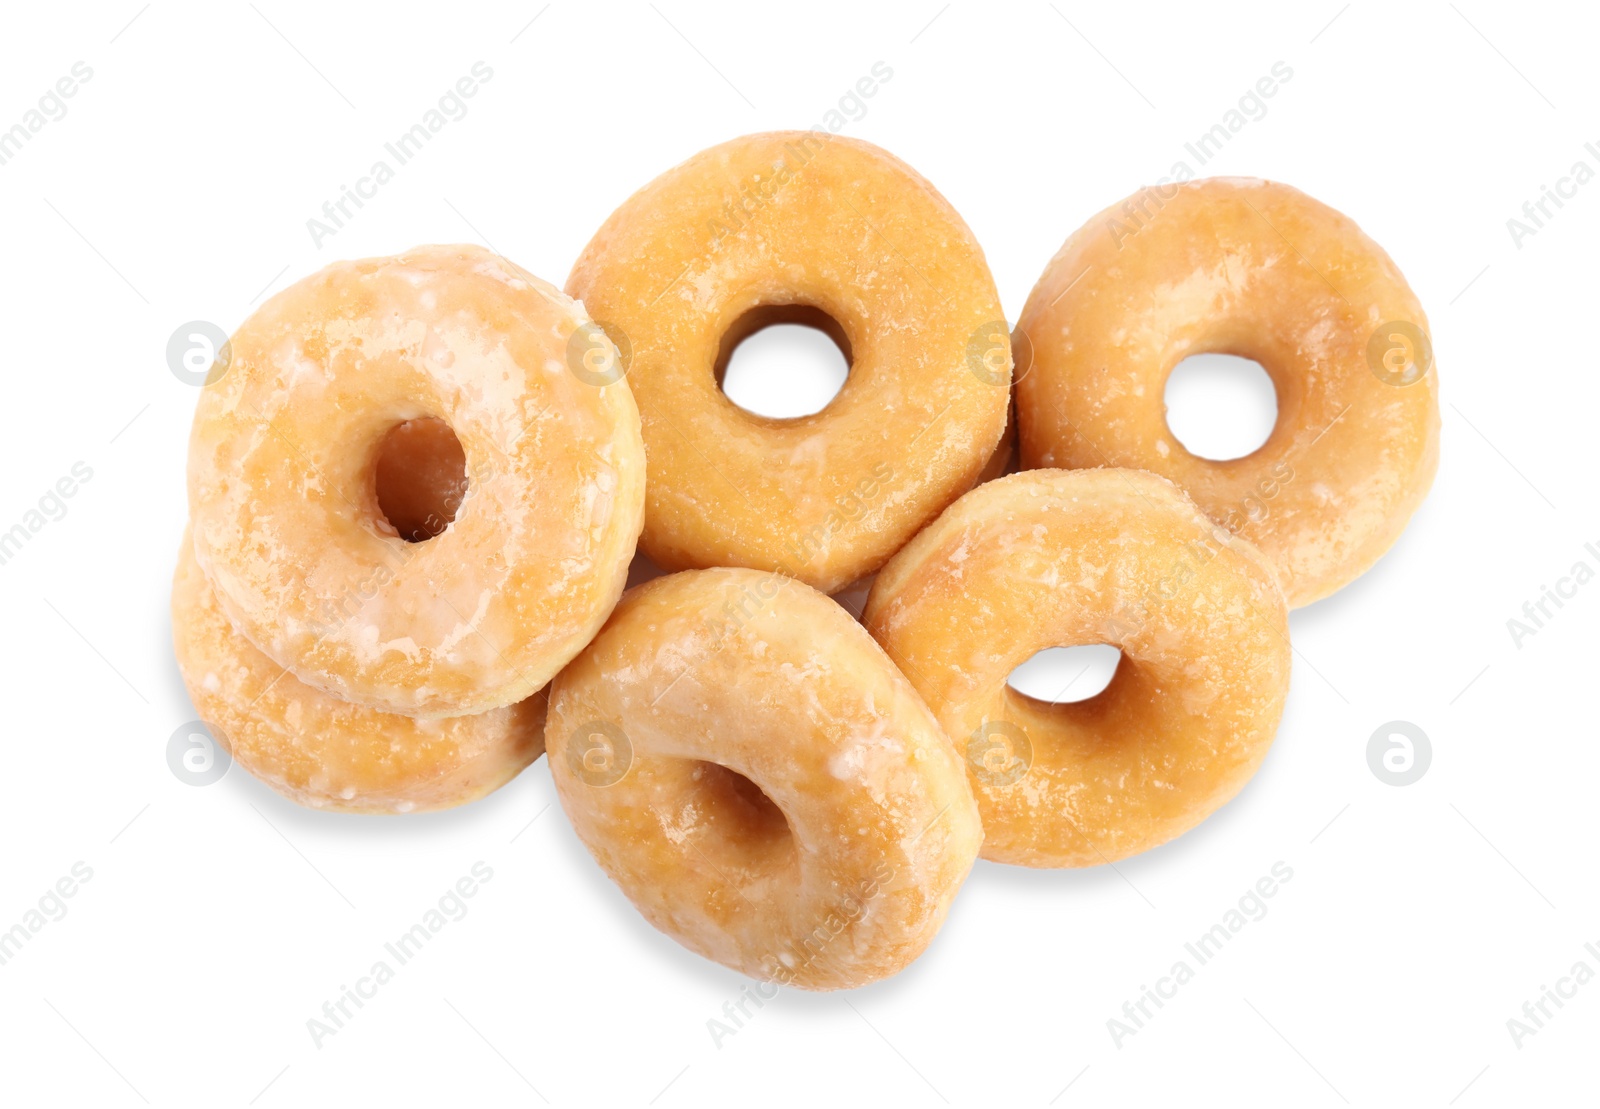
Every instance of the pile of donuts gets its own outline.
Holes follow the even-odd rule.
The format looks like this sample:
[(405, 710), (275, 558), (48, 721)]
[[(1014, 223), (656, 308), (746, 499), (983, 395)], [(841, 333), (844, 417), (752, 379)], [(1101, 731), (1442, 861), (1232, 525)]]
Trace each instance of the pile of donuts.
[[(1338, 591), (1387, 551), (1427, 492), (1438, 462), (1437, 379), (1423, 310), (1390, 258), (1349, 219), (1290, 187), (1252, 179), (1201, 179), (1146, 189), (1088, 221), (1052, 258), (1011, 330), (981, 249), (955, 209), (917, 172), (876, 146), (819, 131), (746, 136), (698, 154), (633, 194), (595, 234), (561, 291), (484, 248), (445, 245), (328, 267), (277, 294), (238, 328), (200, 395), (187, 456), (189, 514), (171, 599), (177, 661), (199, 715), (240, 766), (301, 805), (353, 812), (421, 812), (466, 803), (503, 785), (545, 752), (558, 796), (580, 839), (651, 924), (701, 955), (759, 979), (813, 990), (853, 987), (896, 973), (926, 949), (976, 858), (1035, 867), (1092, 867), (1148, 850), (1193, 828), (1243, 788), (1272, 743), (1290, 679), (1288, 611)], [(1277, 426), (1255, 454), (1223, 463), (1192, 456), (1166, 427), (1163, 384), (1180, 360), (1207, 351), (1253, 358), (1273, 378)], [(827, 326), (851, 363), (843, 390), (816, 415), (774, 420), (738, 408), (719, 388), (729, 351), (754, 330), (794, 318)], [(1045, 647), (1109, 643), (1122, 653), (1110, 686), (1079, 704), (1037, 701), (1007, 684), (1013, 669)], [(859, 617), (835, 598), (866, 595)]]

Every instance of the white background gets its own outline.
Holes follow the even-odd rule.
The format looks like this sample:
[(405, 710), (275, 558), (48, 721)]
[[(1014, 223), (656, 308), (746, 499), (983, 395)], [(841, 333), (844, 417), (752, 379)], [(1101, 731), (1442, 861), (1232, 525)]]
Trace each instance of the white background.
[[(79, 60), (94, 76), (0, 172), (6, 350), (1, 531), (81, 460), (94, 476), (0, 573), (8, 720), (0, 798), (0, 930), (11, 926), (80, 860), (94, 876), (0, 973), (0, 1102), (22, 1105), (650, 1104), (1154, 1104), (1158, 1099), (1272, 1105), (1494, 1105), (1593, 1098), (1600, 983), (1585, 986), (1518, 1048), (1506, 1023), (1600, 941), (1596, 864), (1594, 671), (1600, 584), (1590, 584), (1519, 648), (1505, 623), (1600, 541), (1593, 486), (1595, 251), (1600, 183), (1589, 183), (1519, 249), (1505, 223), (1600, 141), (1592, 11), (1528, 4), (1018, 4), (659, 5), (179, 3), (6, 6), (0, 128), (17, 121)], [(592, 231), (633, 189), (701, 148), (745, 132), (815, 124), (879, 60), (894, 73), (846, 130), (902, 156), (943, 190), (983, 243), (1011, 318), (1062, 239), (1097, 210), (1187, 161), (1198, 171), (1286, 180), (1351, 215), (1395, 257), (1430, 312), (1443, 395), (1443, 462), (1432, 494), (1392, 553), (1357, 584), (1292, 617), (1296, 670), (1278, 742), (1241, 798), (1188, 837), (1111, 869), (1041, 873), (979, 863), (929, 953), (898, 978), (846, 995), (783, 994), (718, 1046), (706, 1027), (745, 982), (652, 931), (602, 875), (564, 821), (543, 761), (486, 801), (442, 815), (368, 820), (300, 810), (238, 771), (199, 789), (168, 772), (167, 737), (193, 716), (169, 649), (168, 581), (184, 519), (184, 444), (197, 393), (167, 370), (167, 338), (186, 320), (236, 327), (265, 295), (335, 259), (390, 253), (424, 242), (480, 241), (559, 284)], [(315, 248), (305, 224), (480, 59), (495, 75), (452, 123), (337, 235)], [(479, 859), (494, 869), (469, 908), (332, 1038), (315, 1047), (306, 1025)], [(1136, 1035), (1115, 1045), (1106, 1024), (1280, 860), (1294, 879)], [(1386, 785), (1367, 767), (1368, 736), (1398, 718), (1431, 737), (1432, 766), (1414, 786)], [(1203, 170), (1183, 151), (1280, 60), (1294, 78)]]

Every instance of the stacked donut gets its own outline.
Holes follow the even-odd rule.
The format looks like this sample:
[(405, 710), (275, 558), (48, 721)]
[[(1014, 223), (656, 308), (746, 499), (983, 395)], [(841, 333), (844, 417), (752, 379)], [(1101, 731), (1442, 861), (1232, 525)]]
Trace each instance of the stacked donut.
[(585, 385), (565, 368), (568, 336), (593, 327), (579, 305), (558, 290), (477, 247), (431, 247), (394, 258), (335, 264), (273, 298), (231, 337), (228, 363), (202, 391), (188, 449), (190, 533), (182, 545), (172, 598), (176, 653), (194, 704), (237, 762), (298, 802), (351, 811), (412, 811), (457, 805), (504, 785), (542, 752), (547, 684), (594, 636), (618, 601), (642, 523), (645, 471), (638, 411), (627, 387)]
[[(1437, 463), (1438, 405), (1425, 316), (1388, 256), (1344, 217), (1286, 186), (1220, 178), (1146, 190), (1088, 223), (1055, 255), (1010, 335), (981, 249), (955, 210), (916, 172), (876, 147), (815, 131), (751, 136), (705, 151), (638, 191), (596, 233), (561, 293), (489, 252), (459, 246), (331, 267), (280, 294), (241, 327), (199, 406), (189, 452), (190, 524), (173, 591), (179, 665), (201, 715), (244, 767), (303, 804), (361, 811), (405, 811), (464, 803), (505, 783), (547, 747), (554, 786), (581, 840), (652, 924), (711, 960), (775, 983), (818, 989), (858, 986), (899, 971), (927, 947), (976, 857), (1045, 868), (1110, 863), (1182, 835), (1238, 792), (1263, 760), (1280, 718), (1291, 670), (1287, 612), (1344, 586), (1384, 553), (1426, 493)], [(1186, 356), (1211, 350), (1257, 359), (1280, 398), (1277, 429), (1256, 454), (1221, 464), (1191, 456), (1167, 430), (1161, 399), (1166, 376)], [(718, 388), (732, 346), (771, 322), (797, 319), (827, 328), (851, 361), (844, 389), (819, 414), (780, 421), (739, 409)], [(1042, 647), (1115, 645), (1123, 656), (1108, 688), (1079, 704), (1042, 703), (1009, 687), (1010, 672)], [(669, 574), (622, 591), (636, 547)], [(870, 588), (860, 622), (828, 595)]]

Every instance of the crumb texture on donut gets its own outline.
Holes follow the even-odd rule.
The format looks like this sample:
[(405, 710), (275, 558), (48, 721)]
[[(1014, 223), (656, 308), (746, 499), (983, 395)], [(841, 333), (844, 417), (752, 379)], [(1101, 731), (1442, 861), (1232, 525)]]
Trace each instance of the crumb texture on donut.
[(180, 672), (199, 715), (238, 764), (293, 801), (313, 808), (366, 813), (398, 813), (442, 809), (472, 801), (508, 782), (541, 754), (547, 693), (542, 691), (524, 702), (478, 715), (437, 719), (414, 719), (345, 702), (305, 684), (261, 653), (231, 627), (194, 558), (190, 535), (185, 532), (172, 591), (173, 638)]
[[(566, 286), (632, 355), (629, 377), (640, 406), (651, 471), (642, 548), (667, 570), (726, 565), (778, 570), (830, 593), (873, 571), (934, 515), (973, 484), (994, 451), (1006, 422), (1011, 364), (1008, 328), (981, 248), (955, 210), (923, 177), (887, 152), (864, 142), (810, 131), (750, 135), (701, 152), (642, 188), (605, 221), (576, 264)], [(714, 372), (724, 336), (751, 310), (796, 305), (820, 310), (839, 324), (852, 355), (851, 369), (841, 392), (819, 413), (794, 419), (767, 419), (739, 409), (720, 390)]]
[[(965, 759), (985, 828), (984, 858), (1029, 866), (1087, 866), (1111, 862), (1159, 845), (1193, 827), (1237, 793), (1264, 758), (1281, 714), (1291, 668), (1286, 605), (1272, 568), (1253, 546), (1212, 523), (1173, 483), (1144, 471), (1032, 470), (987, 483), (959, 500), (880, 571), (864, 612), (864, 624), (917, 688)], [(1098, 643), (1119, 647), (1123, 656), (1110, 686), (1094, 697), (1072, 705), (1038, 701), (1008, 687), (1010, 672), (1042, 648)]]
[(553, 687), (546, 741), (558, 794), (582, 841), (651, 923), (695, 952), (754, 977), (809, 989), (851, 988), (898, 972), (927, 947), (973, 861), (982, 835), (971, 791), (956, 754), (913, 688), (849, 614), (825, 596), (787, 577), (753, 570), (720, 569), (679, 573), (630, 590), (598, 639), (563, 672)]
[[(574, 336), (592, 328), (580, 304), (481, 247), (420, 247), (402, 256), (335, 264), (274, 296), (233, 335), (229, 369), (200, 397), (190, 441), (189, 498), (197, 557), (232, 622), (261, 651), (319, 689), (375, 708), (417, 715), (465, 715), (509, 705), (537, 692), (598, 630), (620, 594), (643, 519), (644, 462), (638, 415), (626, 383), (582, 381), (568, 362)], [(380, 448), (395, 427), (429, 418), (442, 420), (459, 440), (468, 480), (447, 528), (424, 542), (408, 542), (385, 517), (375, 491)]]
[[(1365, 571), (1393, 544), (1430, 487), (1438, 462), (1438, 383), (1424, 311), (1391, 258), (1347, 217), (1286, 185), (1244, 178), (1219, 178), (1147, 188), (1094, 217), (1066, 241), (1032, 291), (1018, 324), (1032, 352), (1030, 369), (1017, 375), (1020, 440), (1024, 467), (1129, 467), (1154, 471), (1180, 484), (1212, 518), (1254, 542), (1277, 568), (1293, 608), (1327, 596)], [(1247, 457), (1220, 463), (1191, 455), (1165, 423), (1164, 388), (1169, 373), (1187, 356), (1209, 352), (1232, 354), (1258, 361), (1274, 381), (1280, 415), (1267, 443)]]

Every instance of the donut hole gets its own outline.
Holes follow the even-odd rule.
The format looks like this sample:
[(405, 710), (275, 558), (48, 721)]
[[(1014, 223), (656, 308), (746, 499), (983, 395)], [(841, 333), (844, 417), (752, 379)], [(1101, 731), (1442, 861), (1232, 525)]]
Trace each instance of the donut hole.
[(1261, 448), (1269, 439), (1278, 419), (1278, 396), (1270, 375), (1259, 363), (1247, 358), (1221, 353), (1202, 353), (1185, 358), (1171, 371), (1164, 388), (1167, 427), (1183, 448), (1196, 457), (1214, 461), (1227, 461), (1246, 457)]
[(1051, 647), (1041, 650), (1013, 669), (1007, 684), (1014, 691), (1031, 701), (1046, 704), (1078, 704), (1097, 698), (1109, 687), (1120, 669), (1123, 655), (1117, 647), (1105, 643), (1063, 647)]
[(752, 866), (769, 871), (780, 869), (795, 859), (796, 849), (792, 833), (783, 811), (748, 777), (717, 763), (699, 761), (694, 764), (690, 775), (702, 819), (715, 833), (706, 839), (712, 851), (722, 850), (726, 857), (716, 862)]
[(402, 421), (389, 431), (379, 445), (374, 471), (376, 501), (384, 522), (404, 540), (415, 543), (426, 541), (443, 532), (453, 521), (468, 490), (465, 453), (455, 433), (446, 422), (433, 416)]
[(723, 336), (714, 368), (716, 379), (726, 397), (741, 410), (770, 419), (796, 419), (822, 412), (842, 390), (852, 364), (852, 348), (843, 327), (826, 312), (809, 305), (764, 305), (743, 313)]

